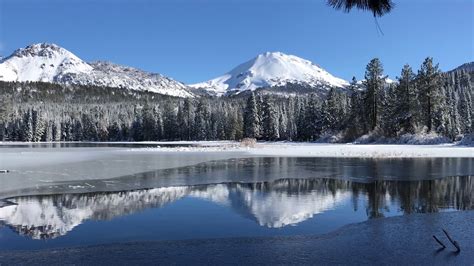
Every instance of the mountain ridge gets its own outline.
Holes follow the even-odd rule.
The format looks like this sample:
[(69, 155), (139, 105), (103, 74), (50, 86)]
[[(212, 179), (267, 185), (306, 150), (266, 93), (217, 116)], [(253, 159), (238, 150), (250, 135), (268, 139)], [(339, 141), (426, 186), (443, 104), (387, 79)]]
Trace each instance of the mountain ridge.
[[(188, 85), (161, 74), (144, 71), (137, 68), (117, 64), (107, 61), (101, 60), (90, 62), (85, 62), (67, 49), (52, 43), (37, 43), (16, 50), (9, 56), (0, 58), (0, 81), (37, 81), (61, 84), (69, 84), (121, 88), (136, 91), (143, 91), (179, 97), (222, 96), (230, 96), (262, 89), (267, 93), (280, 94), (305, 93), (315, 93), (323, 95), (331, 88), (345, 89), (349, 84), (346, 80), (334, 76), (315, 63), (297, 56), (278, 52), (265, 52), (235, 67), (223, 75), (207, 81)], [(474, 61), (459, 66), (448, 72), (460, 70), (474, 71)], [(387, 83), (396, 82), (386, 78)]]
[(97, 61), (90, 63), (84, 61), (69, 51), (55, 44), (45, 43), (34, 44), (15, 50), (10, 56), (3, 58), (0, 62), (0, 80), (7, 81), (37, 81), (66, 84), (91, 85), (122, 88), (139, 91), (148, 91), (166, 95), (181, 97), (194, 97), (186, 85), (173, 79), (160, 74), (147, 72), (139, 69), (120, 65), (104, 61)]

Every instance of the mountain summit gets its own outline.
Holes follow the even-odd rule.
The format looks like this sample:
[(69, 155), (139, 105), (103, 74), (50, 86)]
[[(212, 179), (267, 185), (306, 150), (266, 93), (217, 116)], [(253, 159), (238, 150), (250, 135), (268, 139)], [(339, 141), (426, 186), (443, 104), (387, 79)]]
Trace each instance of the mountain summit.
[(332, 87), (343, 87), (349, 85), (345, 80), (335, 77), (317, 65), (309, 61), (293, 55), (289, 55), (279, 52), (266, 52), (236, 67), (224, 75), (208, 81), (191, 85), (191, 87), (204, 89), (214, 94), (218, 95), (238, 93), (245, 91), (252, 91), (259, 88), (278, 86), (283, 86), (290, 83), (295, 84), (299, 84), (307, 86), (327, 88)]
[(106, 62), (101, 62), (89, 63), (85, 62), (69, 51), (55, 44), (43, 43), (30, 45), (17, 50), (11, 55), (0, 60), (0, 80), (7, 81), (36, 81), (69, 84), (89, 85), (113, 87), (142, 91), (148, 91), (168, 95), (182, 97), (192, 97), (193, 95), (184, 84), (159, 74), (151, 73), (130, 67), (122, 66)]
[(17, 50), (11, 55), (0, 61), (0, 79), (7, 81), (35, 81), (52, 82), (61, 76), (70, 73), (89, 73), (93, 68), (73, 54), (65, 49), (53, 44), (42, 43), (40, 44), (34, 44)]

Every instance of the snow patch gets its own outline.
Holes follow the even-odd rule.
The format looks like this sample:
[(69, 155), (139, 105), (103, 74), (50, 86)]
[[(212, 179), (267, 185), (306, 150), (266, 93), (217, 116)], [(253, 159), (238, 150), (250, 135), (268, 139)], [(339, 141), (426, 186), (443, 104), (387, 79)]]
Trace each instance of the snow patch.
[(386, 145), (376, 144), (372, 145), (354, 144), (329, 144), (307, 143), (263, 143), (257, 148), (249, 150), (249, 153), (256, 156), (274, 156), (297, 157), (335, 157), (358, 158), (464, 158), (474, 158), (474, 148), (460, 147), (454, 144), (434, 145)]
[(354, 143), (359, 144), (399, 144), (422, 145), (431, 145), (451, 143), (450, 139), (433, 132), (428, 133), (422, 133), (412, 134), (408, 133), (404, 134), (397, 138), (391, 138), (381, 137), (376, 134), (372, 133), (367, 134), (362, 136), (357, 139)]
[[(411, 138), (407, 136), (405, 141), (409, 140), (413, 143), (422, 143), (426, 145), (396, 144), (351, 144), (311, 143), (285, 142), (259, 142), (253, 147), (243, 147), (237, 144), (227, 145), (218, 145), (210, 147), (169, 147), (137, 148), (127, 149), (126, 152), (145, 152), (168, 153), (180, 153), (184, 152), (193, 153), (213, 153), (238, 152), (245, 156), (272, 156), (295, 157), (336, 157), (359, 158), (417, 158), (422, 157), (426, 158), (431, 157), (444, 157), (448, 158), (465, 157), (474, 158), (474, 148), (469, 148), (461, 147), (455, 144), (427, 144), (431, 142), (425, 139), (419, 140), (419, 136)], [(430, 141), (437, 143), (437, 139)]]

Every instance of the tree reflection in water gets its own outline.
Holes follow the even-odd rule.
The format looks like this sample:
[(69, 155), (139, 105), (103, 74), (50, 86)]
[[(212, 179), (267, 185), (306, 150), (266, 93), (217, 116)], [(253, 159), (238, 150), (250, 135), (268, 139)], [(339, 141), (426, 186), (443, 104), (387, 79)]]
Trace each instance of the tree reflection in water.
[(368, 219), (384, 217), (388, 211), (402, 214), (438, 212), (442, 210), (474, 210), (474, 185), (472, 176), (456, 176), (442, 179), (432, 180), (409, 181), (379, 180), (368, 182), (327, 178), (303, 179), (281, 179), (273, 181), (240, 183), (235, 182), (216, 184), (189, 186), (176, 186), (151, 189), (129, 191), (18, 197), (7, 200), (17, 205), (5, 204), (0, 209), (0, 222), (22, 235), (26, 235), (34, 239), (47, 239), (66, 234), (78, 225), (87, 220), (109, 220), (115, 217), (136, 213), (149, 208), (158, 208), (186, 197), (199, 198), (227, 206), (244, 217), (255, 221), (261, 226), (276, 228), (297, 224), (329, 210), (337, 209), (341, 204), (352, 204), (354, 212), (359, 211), (361, 201), (364, 205)]

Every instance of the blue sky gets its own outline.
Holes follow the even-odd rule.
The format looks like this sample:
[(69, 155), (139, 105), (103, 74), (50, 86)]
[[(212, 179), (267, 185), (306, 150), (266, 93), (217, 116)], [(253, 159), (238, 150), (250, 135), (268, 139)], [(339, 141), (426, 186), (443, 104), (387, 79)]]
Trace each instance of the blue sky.
[(397, 5), (393, 12), (377, 20), (385, 35), (378, 33), (372, 14), (357, 11), (346, 13), (328, 7), (325, 0), (160, 0), (155, 1), (137, 0), (106, 0), (102, 1), (82, 0), (0, 0), (0, 54), (6, 56), (17, 48), (40, 42), (53, 42), (64, 47), (86, 61), (106, 60), (164, 74), (181, 81), (191, 83), (207, 80), (222, 74), (239, 64), (265, 51), (279, 51), (299, 56), (318, 64), (336, 76), (349, 80), (354, 75), (359, 79), (363, 77), (365, 66), (371, 58), (378, 57), (382, 60), (386, 73), (393, 77), (399, 74), (403, 64), (408, 63), (416, 70), (426, 56), (432, 56), (443, 70), (449, 70), (465, 62), (474, 61), (474, 0), (393, 0)]

